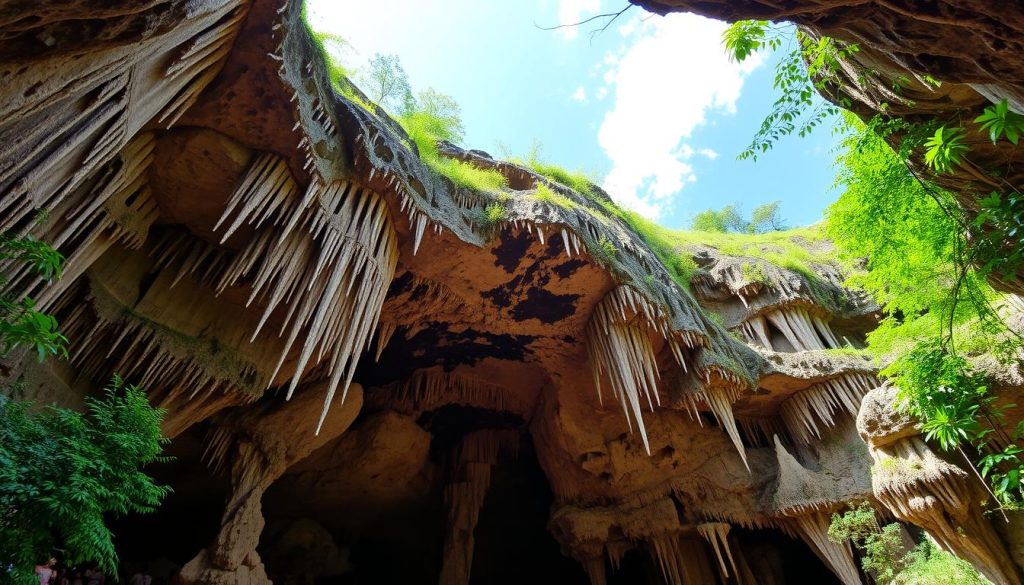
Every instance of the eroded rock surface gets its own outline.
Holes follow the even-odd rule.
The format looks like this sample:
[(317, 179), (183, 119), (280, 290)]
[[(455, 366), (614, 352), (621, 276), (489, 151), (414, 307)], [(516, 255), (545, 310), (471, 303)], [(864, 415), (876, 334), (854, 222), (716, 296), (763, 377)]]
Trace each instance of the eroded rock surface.
[[(849, 548), (825, 537), (829, 515), (860, 499), (921, 527), (1001, 583), (1019, 583), (1019, 573), (976, 505), (965, 471), (927, 451), (910, 422), (891, 412), (871, 361), (856, 351), (879, 317), (877, 307), (842, 286), (843, 270), (829, 262), (815, 262), (810, 275), (696, 244), (681, 250), (700, 266), (689, 291), (678, 285), (640, 236), (589, 197), (515, 165), (443, 144), (443, 154), (508, 175), (505, 221), (486, 226), (480, 213), (496, 196), (457, 187), (422, 162), (400, 127), (382, 111), (369, 112), (339, 94), (294, 2), (264, 0), (167, 1), (139, 8), (115, 1), (57, 10), (61, 3), (12, 4), (3, 15), (0, 84), (0, 228), (26, 231), (54, 243), (69, 260), (64, 278), (51, 287), (14, 272), (9, 281), (58, 315), (73, 346), (70, 366), (13, 362), (1, 371), (26, 382), (26, 395), (78, 402), (116, 372), (146, 388), (154, 403), (169, 409), (164, 431), (180, 443), (205, 440), (212, 470), (227, 476), (228, 499), (211, 537), (180, 535), (190, 547), (178, 577), (184, 583), (261, 583), (346, 575), (362, 581), (469, 583), (476, 573), (498, 582), (613, 582), (621, 576), (671, 584), (864, 582)], [(901, 484), (870, 472), (882, 456), (903, 461), (916, 454), (931, 474), (917, 482), (909, 504)], [(177, 519), (138, 520), (141, 533), (160, 534)], [(534, 196), (542, 184), (572, 203), (559, 206)], [(955, 485), (964, 510), (952, 512), (941, 486)], [(181, 491), (201, 500), (205, 479), (190, 477)], [(977, 537), (949, 536), (949, 519), (966, 523)], [(324, 571), (314, 570), (292, 555), (323, 558)]]

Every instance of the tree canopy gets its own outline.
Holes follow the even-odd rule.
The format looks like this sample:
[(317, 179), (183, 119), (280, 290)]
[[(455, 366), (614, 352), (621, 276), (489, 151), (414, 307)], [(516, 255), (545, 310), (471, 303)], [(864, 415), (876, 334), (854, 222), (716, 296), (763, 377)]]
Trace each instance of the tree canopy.
[(779, 200), (755, 207), (749, 218), (744, 217), (741, 206), (737, 203), (728, 204), (719, 210), (710, 209), (697, 213), (691, 221), (691, 229), (698, 231), (712, 232), (758, 234), (784, 230), (788, 228), (785, 221), (780, 215)]

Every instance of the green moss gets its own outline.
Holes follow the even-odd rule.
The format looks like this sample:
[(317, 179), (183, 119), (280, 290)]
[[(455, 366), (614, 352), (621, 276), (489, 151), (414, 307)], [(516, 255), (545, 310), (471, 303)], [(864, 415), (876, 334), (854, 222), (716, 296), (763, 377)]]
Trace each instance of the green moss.
[(859, 349), (847, 346), (848, 347), (826, 349), (820, 350), (830, 355), (852, 357), (870, 357), (872, 354), (865, 349)]
[(507, 220), (508, 214), (508, 209), (501, 202), (495, 202), (488, 205), (483, 211), (480, 218), (480, 224), (486, 228), (492, 228), (501, 223)]
[(590, 254), (603, 265), (610, 266), (619, 252), (618, 248), (609, 240), (605, 236), (601, 236), (600, 240), (597, 242), (597, 246), (590, 247)]
[(565, 210), (575, 209), (578, 205), (569, 198), (555, 192), (545, 185), (538, 185), (531, 197), (537, 200), (547, 203)]

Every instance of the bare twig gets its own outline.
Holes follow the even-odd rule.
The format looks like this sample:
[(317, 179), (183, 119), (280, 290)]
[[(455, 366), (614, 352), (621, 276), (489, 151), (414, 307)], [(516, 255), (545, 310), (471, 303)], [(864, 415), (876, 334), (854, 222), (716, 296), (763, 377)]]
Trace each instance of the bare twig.
[(548, 31), (579, 26), (604, 18), (610, 19), (600, 28), (590, 31), (591, 41), (595, 35), (605, 31), (614, 21), (631, 8), (635, 6), (634, 4), (627, 4), (624, 8), (616, 12), (602, 13), (582, 20), (574, 23), (566, 23), (548, 27), (538, 25), (535, 21), (534, 25), (537, 29)]

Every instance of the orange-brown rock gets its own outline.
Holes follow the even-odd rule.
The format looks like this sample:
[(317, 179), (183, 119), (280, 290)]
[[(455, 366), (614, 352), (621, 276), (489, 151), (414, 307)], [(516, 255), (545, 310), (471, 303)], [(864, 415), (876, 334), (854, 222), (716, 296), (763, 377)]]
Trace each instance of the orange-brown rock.
[[(877, 382), (871, 360), (835, 349), (859, 347), (879, 317), (876, 305), (844, 287), (841, 266), (817, 262), (818, 280), (760, 259), (732, 257), (706, 245), (686, 250), (698, 265), (691, 293), (678, 285), (641, 237), (586, 196), (519, 166), (445, 143), (444, 155), (505, 173), (505, 219), (491, 226), (481, 212), (496, 196), (456, 186), (422, 162), (401, 127), (382, 111), (369, 112), (341, 95), (301, 18), (301, 3), (272, 0), (168, 0), (156, 3), (9, 3), (0, 14), (0, 113), (0, 229), (20, 230), (52, 242), (68, 259), (64, 278), (51, 286), (0, 266), (14, 291), (34, 296), (61, 321), (74, 349), (69, 364), (4, 363), (4, 375), (25, 381), (25, 395), (76, 404), (116, 372), (145, 387), (153, 403), (168, 409), (164, 430), (182, 450), (181, 501), (218, 511), (184, 534), (176, 517), (125, 520), (132, 563), (175, 555), (181, 582), (229, 584), (348, 576), (360, 582), (560, 582), (635, 580), (680, 584), (862, 582), (848, 549), (823, 537), (828, 515), (855, 499), (875, 497), (892, 508), (869, 474), (878, 437), (911, 436), (884, 405), (857, 437), (852, 422)], [(983, 517), (971, 512), (972, 543), (952, 549), (1010, 584), (1020, 577)], [(893, 511), (942, 539), (948, 523)], [(204, 442), (214, 469), (202, 470), (188, 445)], [(573, 202), (563, 207), (534, 196), (540, 184)], [(947, 463), (941, 475), (959, 481), (966, 472)], [(294, 556), (324, 559), (322, 571)], [(762, 278), (750, 280), (746, 264), (755, 263)]]

